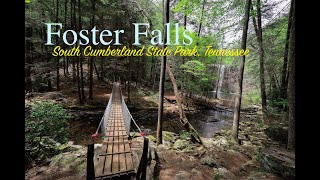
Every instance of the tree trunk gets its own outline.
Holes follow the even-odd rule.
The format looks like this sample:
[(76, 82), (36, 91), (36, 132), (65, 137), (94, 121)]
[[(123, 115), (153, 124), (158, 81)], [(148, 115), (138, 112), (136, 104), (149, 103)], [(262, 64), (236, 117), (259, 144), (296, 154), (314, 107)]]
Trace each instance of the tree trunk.
[[(84, 87), (83, 72), (83, 62), (82, 64), (84, 57), (83, 59), (83, 55), (82, 54), (79, 58), (80, 70), (80, 82), (81, 98), (83, 102), (85, 99)], [(81, 12), (81, 4), (80, 0), (78, 0), (78, 22), (79, 24), (78, 25), (80, 31), (82, 28)], [(82, 51), (82, 47), (80, 46), (81, 51)]]
[(203, 18), (204, 12), (204, 8), (206, 1), (207, 0), (203, 0), (202, 8), (201, 13), (200, 22), (197, 35), (198, 39), (196, 44), (198, 47), (199, 41), (199, 39), (201, 31)]
[(69, 57), (67, 55), (66, 60), (66, 74), (69, 75)]
[(27, 27), (26, 30), (26, 57), (25, 74), (25, 91), (28, 92), (32, 92), (32, 88), (31, 71), (31, 65), (32, 61), (31, 54), (31, 43), (32, 43), (30, 39), (31, 39), (32, 35), (32, 27)]
[(260, 0), (257, 0), (257, 4), (256, 7), (257, 9), (258, 25), (255, 19), (255, 17), (252, 17), (253, 22), (256, 35), (259, 46), (259, 50), (260, 68), (260, 82), (261, 100), (262, 108), (263, 114), (264, 112), (265, 114), (267, 105), (266, 100), (266, 89), (265, 84), (264, 65), (264, 54), (263, 43), (262, 34), (261, 15), (261, 4)]
[[(100, 69), (100, 80), (104, 81), (104, 61), (105, 57), (103, 56), (101, 56)], [(100, 19), (100, 23), (102, 27), (104, 22), (103, 17), (105, 16), (102, 15)]]
[(128, 57), (127, 55), (127, 59), (129, 60), (127, 67), (127, 68), (129, 75), (127, 86), (127, 103), (129, 104), (131, 103), (130, 92), (130, 87), (131, 75), (131, 71), (130, 69), (132, 60), (132, 56)]
[(104, 81), (104, 58), (105, 57), (101, 56), (101, 60), (100, 69), (100, 80)]
[[(182, 70), (182, 81), (180, 89), (182, 93), (183, 91), (184, 93), (184, 89), (187, 89), (183, 86), (186, 84), (186, 72), (185, 74), (184, 70)], [(184, 30), (186, 30), (187, 22), (187, 14), (188, 13), (184, 12)], [(182, 56), (182, 64), (186, 63), (185, 62), (185, 58), (186, 57)], [(186, 10), (187, 6), (185, 4), (184, 8), (186, 12)]]
[(92, 63), (96, 73), (98, 80), (101, 80), (100, 77), (98, 70), (94, 62), (94, 60)]
[(271, 93), (271, 97), (272, 99), (276, 98), (276, 94), (275, 94), (277, 90), (277, 86), (275, 77), (273, 72), (270, 68), (268, 73), (269, 73), (271, 88), (272, 86), (272, 91), (269, 93)]
[(221, 69), (222, 57), (220, 60), (218, 71), (218, 78), (216, 82), (216, 86), (215, 91), (216, 92), (214, 96), (215, 99), (218, 99), (218, 95), (219, 85), (220, 75)]
[[(48, 67), (46, 73), (47, 83), (48, 89), (46, 90), (51, 91), (52, 91), (51, 75), (51, 73), (50, 68), (52, 67)], [(50, 55), (48, 51), (48, 46), (43, 47), (45, 48), (47, 63), (48, 65), (46, 66), (50, 66)]]
[(292, 16), (292, 20), (290, 38), (290, 50), (289, 69), (288, 90), (288, 95), (289, 115), (289, 124), (288, 139), (288, 143), (287, 147), (290, 151), (291, 150), (295, 149), (295, 0), (291, 0)]
[[(77, 87), (79, 103), (82, 104), (83, 104), (83, 99), (81, 89), (81, 85), (82, 87), (81, 83), (80, 68), (80, 62), (82, 59), (79, 55), (77, 58), (77, 75), (76, 73), (77, 79)], [(79, 32), (82, 28), (81, 21), (81, 4), (80, 0), (78, 0), (78, 28), (76, 28)], [(74, 21), (76, 22), (76, 14), (75, 13)], [(76, 24), (75, 22), (75, 27), (76, 25)]]
[[(159, 90), (159, 103), (158, 114), (157, 133), (157, 145), (162, 144), (162, 126), (163, 112), (163, 108), (164, 90), (165, 75), (166, 61), (167, 56), (162, 56), (161, 65), (160, 75)], [(164, 22), (163, 23), (164, 35), (163, 37), (164, 43), (162, 48), (165, 49), (167, 40), (166, 41), (167, 35), (167, 28), (164, 27), (165, 22), (166, 23), (169, 23), (169, 1), (171, 0), (165, 0), (164, 3), (164, 8), (163, 15), (165, 16), (163, 19)]]
[(80, 75), (80, 67), (79, 65), (80, 57), (78, 57), (78, 60), (76, 64), (77, 64), (77, 84), (78, 98), (80, 104), (83, 104), (83, 99), (81, 95), (81, 90)]
[[(57, 63), (56, 61), (56, 89), (58, 92), (60, 88), (59, 85), (60, 81), (59, 68), (60, 70), (59, 66), (60, 66), (59, 60), (59, 56), (57, 56), (56, 59)], [(56, 0), (56, 23), (60, 22), (59, 21), (58, 14), (59, 16), (59, 0)], [(56, 43), (57, 47), (59, 45), (58, 36), (56, 36)], [(58, 26), (56, 26), (56, 32), (58, 32)]]
[[(75, 4), (75, 0), (71, 0), (71, 15), (70, 13), (71, 19), (70, 17), (71, 23), (70, 21), (71, 25), (71, 29), (74, 29), (75, 25), (73, 24), (75, 23), (74, 20)], [(72, 81), (75, 82), (76, 82), (76, 69), (75, 62), (74, 58), (70, 58), (72, 62)]]
[[(89, 80), (89, 99), (92, 100), (93, 98), (93, 63), (94, 59), (91, 55), (90, 59), (89, 64), (90, 62)], [(92, 0), (92, 13), (93, 13), (91, 21), (91, 28), (95, 27), (94, 26), (94, 24), (95, 14), (94, 16), (95, 10), (95, 0)]]
[(157, 75), (157, 59), (155, 59), (155, 63), (154, 72), (153, 82), (153, 86), (152, 87), (153, 91), (155, 91), (155, 87)]
[(194, 128), (189, 122), (184, 112), (182, 104), (182, 99), (179, 92), (174, 75), (172, 72), (170, 67), (168, 63), (166, 65), (166, 69), (168, 73), (173, 86), (174, 92), (178, 106), (179, 114), (180, 118), (180, 122), (182, 123), (184, 127), (187, 131), (191, 132), (192, 136), (192, 139), (195, 139), (198, 143), (202, 144), (202, 141), (198, 133)]
[[(65, 77), (67, 77), (68, 73), (68, 68), (67, 64), (68, 66), (67, 60), (68, 60), (66, 56), (64, 56), (63, 67), (64, 70), (63, 71)], [(65, 17), (64, 20), (65, 25), (67, 26), (67, 12), (68, 0), (65, 0), (65, 3), (64, 16)], [(63, 46), (64, 50), (66, 48), (66, 44), (64, 43), (63, 42)]]
[[(245, 56), (241, 56), (240, 63), (239, 71), (238, 82), (237, 93), (235, 99), (234, 113), (233, 122), (232, 135), (233, 139), (237, 142), (239, 142), (238, 137), (239, 124), (240, 114), (241, 103), (242, 95), (242, 91), (243, 77), (245, 61)], [(245, 10), (245, 14), (244, 21), (242, 38), (241, 43), (241, 49), (246, 49), (247, 36), (248, 26), (249, 17), (251, 2), (251, 0), (246, 0)]]
[(281, 77), (281, 96), (282, 98), (286, 98), (287, 92), (288, 79), (287, 78), (287, 66), (288, 62), (289, 46), (290, 34), (292, 18), (292, 5), (290, 8), (288, 20), (288, 25), (286, 35), (286, 40), (284, 54), (283, 64), (282, 68)]

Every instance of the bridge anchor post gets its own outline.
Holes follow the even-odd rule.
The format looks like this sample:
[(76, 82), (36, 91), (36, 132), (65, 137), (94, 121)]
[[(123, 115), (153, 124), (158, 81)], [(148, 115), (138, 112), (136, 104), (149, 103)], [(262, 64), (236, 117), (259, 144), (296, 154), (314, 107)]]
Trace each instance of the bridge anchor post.
[(93, 180), (95, 179), (94, 164), (94, 159), (93, 161), (94, 155), (94, 143), (90, 144), (88, 144), (87, 147), (87, 175), (86, 180)]
[(146, 180), (147, 160), (148, 162), (147, 158), (148, 154), (148, 149), (149, 139), (145, 137), (144, 138), (143, 151), (140, 162), (137, 172), (137, 177), (135, 177), (139, 180)]

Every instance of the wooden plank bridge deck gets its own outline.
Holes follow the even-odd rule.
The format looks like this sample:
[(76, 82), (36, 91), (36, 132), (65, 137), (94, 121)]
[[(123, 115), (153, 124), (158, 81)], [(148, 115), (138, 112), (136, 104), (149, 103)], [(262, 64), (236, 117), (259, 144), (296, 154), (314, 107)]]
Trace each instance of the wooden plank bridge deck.
[(109, 117), (105, 117), (107, 121), (105, 132), (105, 136), (103, 140), (103, 144), (100, 153), (98, 154), (98, 158), (94, 161), (95, 167), (95, 175), (96, 179), (110, 179), (115, 177), (126, 176), (132, 176), (135, 172), (132, 154), (130, 147), (130, 143), (127, 132), (121, 106), (122, 99), (120, 91), (120, 84), (116, 82), (114, 92), (112, 99), (111, 109)]

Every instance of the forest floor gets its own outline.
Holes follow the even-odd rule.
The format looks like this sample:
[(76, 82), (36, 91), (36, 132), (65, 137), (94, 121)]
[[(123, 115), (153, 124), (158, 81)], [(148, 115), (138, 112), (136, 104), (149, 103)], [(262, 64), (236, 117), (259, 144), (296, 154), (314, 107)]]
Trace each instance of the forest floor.
[[(157, 148), (160, 164), (160, 170), (159, 179), (193, 179), (197, 180), (206, 179), (283, 179), (281, 176), (262, 170), (258, 155), (259, 149), (264, 148), (273, 147), (284, 148), (284, 143), (277, 139), (271, 138), (266, 135), (266, 129), (269, 125), (281, 122), (281, 116), (271, 116), (266, 120), (264, 124), (261, 124), (261, 113), (256, 106), (252, 106), (244, 110), (243, 116), (246, 116), (248, 120), (240, 123), (240, 132), (241, 146), (230, 141), (231, 131), (222, 130), (214, 134), (212, 138), (202, 138), (204, 145), (198, 145), (183, 139), (177, 134), (163, 146)], [(84, 146), (91, 141), (90, 135), (94, 133), (97, 128), (111, 92), (112, 86), (108, 83), (96, 81), (93, 88), (94, 100), (89, 100), (83, 105), (78, 105), (76, 87), (72, 86), (71, 79), (63, 78), (60, 87), (60, 91), (56, 91), (41, 93), (33, 93), (32, 97), (25, 97), (26, 107), (36, 99), (47, 100), (52, 100), (62, 105), (77, 118), (69, 123), (70, 127), (69, 140), (77, 144)], [(137, 113), (141, 112), (148, 113), (148, 110), (156, 110), (158, 106), (158, 100), (157, 93), (149, 93), (149, 90), (143, 88), (137, 89), (132, 86), (129, 108), (133, 113)], [(84, 173), (76, 174), (71, 171), (62, 171), (58, 168), (48, 168), (48, 163), (43, 166), (36, 166), (30, 169), (26, 170), (26, 179), (34, 180), (41, 179), (59, 179), (63, 180), (76, 179), (85, 179)], [(226, 100), (213, 100), (210, 103), (203, 103), (199, 99), (186, 98), (185, 107), (185, 111), (196, 111), (203, 108), (203, 104), (205, 104), (206, 108), (222, 109), (226, 111), (231, 111), (230, 103)], [(171, 92), (165, 92), (164, 115), (169, 119), (174, 119), (178, 120), (177, 112), (178, 108), (175, 102), (175, 95)], [(87, 123), (77, 123), (78, 120), (84, 121)], [(86, 96), (88, 96), (88, 89), (85, 88), (86, 92)], [(180, 147), (177, 141), (184, 144)], [(151, 136), (155, 134), (145, 132)], [(136, 111), (141, 109), (146, 111)], [(125, 96), (127, 92), (123, 92)], [(212, 104), (208, 108), (208, 104)]]

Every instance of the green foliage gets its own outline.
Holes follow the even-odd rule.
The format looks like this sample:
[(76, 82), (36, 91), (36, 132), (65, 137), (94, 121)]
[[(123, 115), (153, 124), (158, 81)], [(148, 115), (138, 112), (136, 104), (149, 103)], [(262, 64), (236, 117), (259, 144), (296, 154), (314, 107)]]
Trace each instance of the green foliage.
[(33, 141), (37, 137), (48, 136), (57, 141), (64, 144), (67, 140), (67, 119), (70, 117), (61, 106), (52, 102), (48, 101), (37, 101), (32, 105), (31, 116), (26, 121), (25, 134), (26, 132), (26, 141)]
[(70, 117), (61, 106), (52, 102), (48, 101), (36, 101), (31, 107), (31, 113), (30, 118), (26, 118), (25, 129), (25, 147), (26, 151), (25, 156), (25, 166), (29, 167), (32, 162), (42, 162), (48, 158), (59, 153), (59, 148), (58, 150), (57, 144), (61, 143), (65, 143), (67, 140), (67, 121)]
[(135, 92), (135, 96), (137, 96), (142, 97), (146, 95), (144, 91), (140, 89), (139, 89)]
[(181, 139), (182, 139), (186, 140), (191, 138), (192, 132), (187, 131), (183, 130), (181, 131), (180, 131), (179, 135)]
[(288, 105), (288, 100), (286, 99), (280, 98), (276, 98), (278, 99), (274, 99), (272, 100), (270, 105), (273, 106), (285, 109)]
[(221, 175), (219, 173), (215, 173), (213, 176), (213, 180), (220, 180), (221, 179)]
[(206, 67), (203, 63), (197, 60), (192, 60), (185, 63), (186, 64), (181, 65), (181, 68), (183, 68), (185, 72), (192, 74), (192, 75), (200, 77), (203, 76), (205, 71)]
[(257, 90), (251, 90), (253, 91), (245, 92), (244, 93), (243, 98), (247, 100), (248, 101), (249, 101), (254, 104), (259, 104), (261, 101), (260, 92)]
[(32, 85), (33, 91), (40, 92), (44, 92), (48, 90), (48, 83), (47, 85), (48, 79), (45, 74), (40, 74), (35, 76), (35, 80), (32, 83)]

